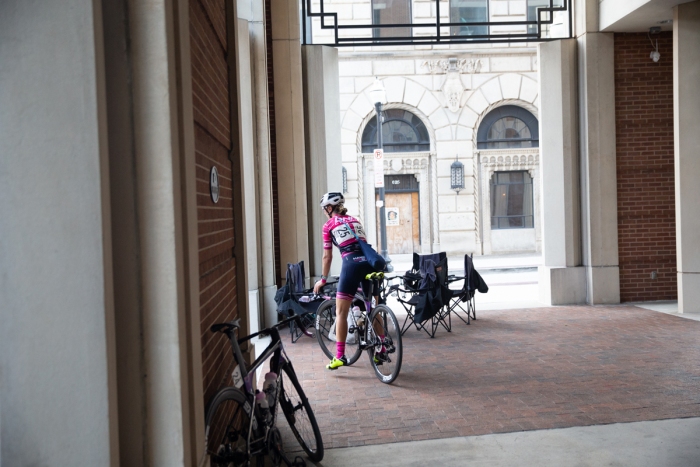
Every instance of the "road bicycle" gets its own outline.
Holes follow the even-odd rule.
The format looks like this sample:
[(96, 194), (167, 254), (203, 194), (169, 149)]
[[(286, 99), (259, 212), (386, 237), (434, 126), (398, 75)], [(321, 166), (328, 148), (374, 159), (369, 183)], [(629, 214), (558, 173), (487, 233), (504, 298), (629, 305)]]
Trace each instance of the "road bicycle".
[[(274, 466), (279, 466), (282, 461), (288, 466), (301, 467), (307, 465), (299, 455), (291, 461), (284, 452), (281, 434), (276, 425), (278, 403), (296, 438), (310, 459), (315, 462), (320, 462), (325, 454), (321, 435), (315, 416), (291, 363), (284, 349), (278, 328), (284, 326), (293, 320), (303, 329), (302, 315), (296, 315), (271, 327), (237, 340), (236, 333), (240, 326), (240, 320), (211, 325), (211, 331), (224, 333), (230, 341), (236, 366), (233, 372), (233, 386), (224, 388), (218, 391), (207, 408), (205, 422), (206, 450), (212, 466), (264, 466), (264, 456), (269, 455)], [(260, 392), (253, 389), (254, 372), (270, 357), (270, 372), (277, 374), (276, 383), (262, 393), (269, 404), (269, 410), (256, 402), (256, 395), (261, 399)], [(255, 337), (270, 335), (271, 342), (264, 351), (251, 365), (247, 365), (240, 348), (241, 344)]]
[[(349, 366), (356, 362), (363, 351), (367, 351), (371, 364), (378, 379), (387, 384), (391, 383), (398, 377), (402, 362), (402, 342), (399, 324), (393, 312), (387, 305), (382, 303), (374, 305), (375, 295), (381, 303), (386, 297), (383, 273), (371, 273), (361, 282), (361, 291), (356, 294), (348, 318), (348, 335), (346, 339), (346, 355)], [(330, 359), (335, 356), (336, 345), (335, 335), (336, 303), (335, 299), (328, 299), (320, 305), (316, 313), (316, 336), (322, 350)], [(356, 305), (361, 313), (356, 316), (353, 310)], [(384, 339), (379, 338), (383, 333)]]

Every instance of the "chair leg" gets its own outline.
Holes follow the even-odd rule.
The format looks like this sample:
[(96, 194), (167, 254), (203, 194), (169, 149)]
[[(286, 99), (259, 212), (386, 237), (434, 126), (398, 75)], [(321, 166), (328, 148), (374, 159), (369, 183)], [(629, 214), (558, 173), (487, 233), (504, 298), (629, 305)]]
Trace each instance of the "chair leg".
[(410, 328), (410, 326), (413, 322), (413, 316), (409, 311), (400, 330), (401, 335), (404, 335), (406, 331)]
[(449, 306), (441, 309), (437, 316), (437, 322), (445, 328), (449, 332), (451, 332), (451, 324), (450, 311)]
[[(459, 319), (467, 325), (471, 324), (470, 323), (470, 317), (469, 306), (467, 310), (464, 309), (459, 301), (455, 301), (457, 302), (454, 302), (450, 309)], [(462, 312), (466, 314), (467, 319), (466, 320), (461, 316), (457, 310), (458, 307)]]
[(407, 315), (402, 324), (400, 330), (400, 335), (404, 335), (409, 328), (410, 328), (411, 324), (414, 324), (414, 315), (409, 307), (406, 306), (403, 301), (399, 300), (399, 302), (404, 309), (406, 311)]
[(300, 337), (300, 331), (298, 334), (296, 323), (292, 320), (289, 324), (290, 333), (291, 337), (291, 342), (295, 344)]
[(458, 316), (466, 325), (470, 325), (470, 316), (469, 311), (465, 311), (460, 305), (459, 307), (462, 312), (466, 314), (466, 320), (460, 316), (457, 312), (455, 312), (456, 316)]

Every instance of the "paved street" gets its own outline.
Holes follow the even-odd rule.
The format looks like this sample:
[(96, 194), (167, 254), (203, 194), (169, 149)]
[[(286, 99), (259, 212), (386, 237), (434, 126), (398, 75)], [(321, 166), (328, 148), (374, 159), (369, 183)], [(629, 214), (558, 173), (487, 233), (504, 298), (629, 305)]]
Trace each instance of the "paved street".
[(700, 416), (700, 347), (697, 343), (700, 323), (631, 306), (595, 307), (573, 306), (531, 309), (477, 312), (478, 320), (469, 326), (455, 322), (451, 334), (441, 329), (433, 340), (421, 332), (410, 330), (404, 335), (404, 361), (400, 376), (393, 385), (384, 385), (376, 379), (365, 355), (354, 366), (329, 372), (323, 368), (327, 360), (314, 340), (303, 339), (287, 348), (314, 408), (328, 447), (332, 448), (453, 437), (638, 421)]
[[(404, 360), (400, 376), (392, 386), (377, 381), (365, 355), (352, 367), (330, 372), (324, 370), (326, 359), (314, 338), (286, 346), (318, 418), (328, 452), (323, 466), (365, 465), (371, 458), (376, 465), (424, 465), (434, 459), (441, 465), (542, 465), (700, 465), (686, 460), (700, 457), (700, 419), (679, 420), (700, 415), (700, 346), (697, 339), (700, 329), (696, 316), (678, 317), (674, 302), (647, 303), (638, 305), (545, 307), (538, 302), (537, 257), (524, 255), (514, 258), (476, 258), (476, 264), (490, 288), (489, 294), (477, 294), (477, 320), (468, 326), (455, 319), (451, 334), (440, 328), (434, 340), (413, 328), (404, 335)], [(397, 271), (410, 268), (410, 262), (397, 257)], [(628, 449), (617, 449), (614, 439), (626, 446), (637, 446), (633, 457)], [(460, 261), (450, 260), (450, 272), (460, 274)], [(286, 444), (291, 451), (298, 446), (287, 432)], [(582, 462), (561, 463), (563, 457)], [(699, 436), (687, 438), (689, 428)], [(531, 459), (521, 464), (521, 456)]]

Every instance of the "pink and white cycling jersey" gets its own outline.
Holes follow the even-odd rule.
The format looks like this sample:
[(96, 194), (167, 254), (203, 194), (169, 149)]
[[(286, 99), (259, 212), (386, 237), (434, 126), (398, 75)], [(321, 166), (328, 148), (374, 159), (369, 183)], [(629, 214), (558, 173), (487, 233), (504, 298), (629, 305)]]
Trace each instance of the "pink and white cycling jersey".
[(332, 249), (332, 245), (336, 245), (339, 249), (343, 258), (353, 253), (361, 251), (356, 238), (350, 230), (354, 231), (360, 239), (366, 241), (366, 236), (363, 228), (360, 222), (356, 218), (346, 215), (344, 216), (335, 216), (328, 220), (323, 227), (323, 234), (324, 250)]

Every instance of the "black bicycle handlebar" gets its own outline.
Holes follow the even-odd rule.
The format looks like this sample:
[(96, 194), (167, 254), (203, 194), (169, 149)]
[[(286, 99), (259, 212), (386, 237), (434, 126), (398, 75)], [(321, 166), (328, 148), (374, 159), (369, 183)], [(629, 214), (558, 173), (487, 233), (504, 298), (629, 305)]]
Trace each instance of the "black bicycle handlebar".
[[(303, 324), (301, 318), (312, 313), (308, 312), (299, 315), (295, 315), (280, 322), (272, 326), (240, 339), (238, 339), (238, 343), (240, 344), (257, 336), (262, 336), (270, 334), (273, 329), (276, 330), (292, 321), (296, 321), (297, 324), (304, 333), (308, 330)], [(238, 318), (229, 322), (215, 324), (210, 327), (211, 332), (222, 332), (227, 334), (236, 329), (240, 329), (240, 318)]]

